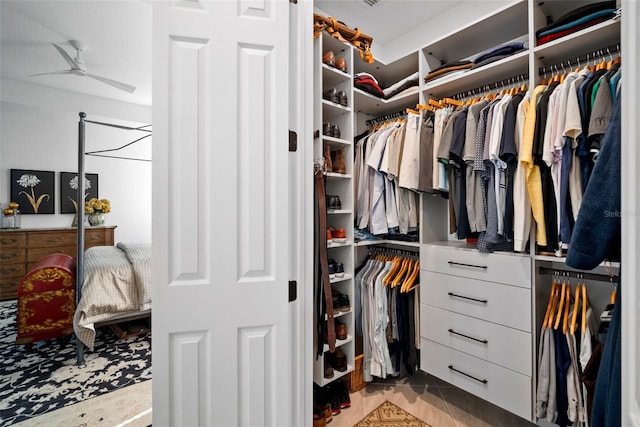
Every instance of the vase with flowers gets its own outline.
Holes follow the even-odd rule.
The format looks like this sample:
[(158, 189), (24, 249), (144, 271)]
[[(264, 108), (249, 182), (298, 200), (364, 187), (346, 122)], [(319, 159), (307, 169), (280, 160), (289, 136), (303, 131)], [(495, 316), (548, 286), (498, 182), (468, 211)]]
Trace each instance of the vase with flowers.
[(104, 199), (90, 198), (85, 204), (85, 213), (88, 214), (88, 221), (91, 226), (98, 226), (103, 225), (105, 221), (104, 214), (111, 212), (110, 202), (108, 199)]

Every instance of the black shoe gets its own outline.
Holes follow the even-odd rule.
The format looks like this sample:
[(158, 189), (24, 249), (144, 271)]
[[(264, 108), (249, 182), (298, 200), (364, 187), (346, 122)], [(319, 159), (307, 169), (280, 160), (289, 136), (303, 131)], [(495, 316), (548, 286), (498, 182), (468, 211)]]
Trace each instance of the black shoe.
[(342, 263), (340, 262), (336, 262), (334, 269), (335, 271), (335, 276), (339, 278), (344, 277), (344, 268)]
[(327, 198), (327, 209), (338, 210), (342, 209), (341, 208), (341, 201), (338, 195), (328, 195)]
[(340, 403), (340, 408), (343, 409), (349, 408), (351, 406), (350, 395), (346, 385), (341, 381), (336, 381), (330, 384), (334, 395), (338, 396)]
[(347, 106), (347, 95), (345, 91), (339, 91), (336, 96), (337, 96), (338, 100), (339, 100), (338, 103), (344, 106)]
[(335, 137), (336, 138), (340, 138), (341, 134), (340, 129), (338, 125), (332, 125), (331, 128), (331, 136)]
[(332, 88), (327, 90), (323, 93), (323, 98), (337, 104), (340, 104), (340, 96), (336, 89)]
[(324, 125), (323, 126), (322, 131), (323, 135), (330, 136), (332, 136), (332, 127), (330, 123), (326, 122), (322, 124)]
[(347, 312), (351, 310), (350, 303), (348, 295), (344, 294), (340, 294), (339, 296), (338, 294), (338, 308), (340, 312)]

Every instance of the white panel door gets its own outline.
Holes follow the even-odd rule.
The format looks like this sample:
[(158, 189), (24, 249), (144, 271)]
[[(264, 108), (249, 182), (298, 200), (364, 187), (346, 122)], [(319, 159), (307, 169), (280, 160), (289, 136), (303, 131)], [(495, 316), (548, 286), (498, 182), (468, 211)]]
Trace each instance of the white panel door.
[(278, 0), (174, 0), (153, 2), (153, 121), (154, 125), (153, 170), (153, 426), (284, 426), (290, 424), (291, 353), (288, 302), (288, 136), (289, 2)]

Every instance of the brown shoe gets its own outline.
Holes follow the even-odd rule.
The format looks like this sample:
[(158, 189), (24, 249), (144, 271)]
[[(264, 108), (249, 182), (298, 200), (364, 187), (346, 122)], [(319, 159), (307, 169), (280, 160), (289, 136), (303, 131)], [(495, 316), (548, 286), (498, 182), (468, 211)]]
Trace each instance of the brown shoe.
[(342, 350), (338, 346), (333, 353), (328, 353), (330, 362), (332, 367), (336, 370), (343, 372), (347, 370), (347, 363), (346, 356)]
[(341, 148), (337, 150), (336, 149), (334, 159), (332, 163), (332, 171), (336, 173), (347, 174), (346, 168), (346, 164), (344, 150), (345, 149)]
[(326, 169), (326, 171), (332, 171), (333, 169), (333, 163), (332, 163), (330, 147), (329, 145), (325, 145), (324, 148), (324, 157)]
[(336, 60), (335, 55), (333, 51), (329, 51), (324, 54), (322, 58), (322, 62), (333, 67), (337, 66), (336, 65)]
[(314, 412), (313, 417), (313, 427), (325, 427), (327, 423), (326, 420), (325, 416), (322, 414), (315, 414)]
[(347, 64), (345, 59), (343, 58), (337, 58), (339, 59), (335, 60), (335, 67), (346, 73), (347, 71)]
[(347, 325), (343, 323), (337, 322), (335, 324), (335, 328), (336, 338), (340, 340), (346, 340), (348, 336), (347, 329)]

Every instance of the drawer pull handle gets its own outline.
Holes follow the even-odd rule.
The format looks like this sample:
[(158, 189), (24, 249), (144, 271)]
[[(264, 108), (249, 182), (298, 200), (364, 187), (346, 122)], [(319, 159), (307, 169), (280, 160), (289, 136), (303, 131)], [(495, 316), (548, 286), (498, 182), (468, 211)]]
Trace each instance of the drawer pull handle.
[(9, 244), (16, 243), (17, 241), (17, 239), (10, 238), (0, 239), (0, 243), (5, 244)]
[(448, 366), (449, 369), (468, 377), (472, 379), (481, 383), (486, 384), (488, 383), (488, 380), (484, 379), (481, 379), (469, 374), (455, 368), (451, 365)]
[(448, 264), (452, 266), (459, 266), (476, 268), (481, 269), (486, 269), (489, 267), (487, 266), (477, 265), (462, 263), (460, 263), (452, 261), (448, 261)]
[(484, 344), (488, 344), (488, 340), (484, 339), (480, 339), (476, 338), (470, 336), (456, 331), (450, 328), (448, 331), (453, 334), (457, 335), (476, 341)]
[(2, 254), (0, 257), (0, 259), (9, 259), (17, 257), (19, 255), (16, 253), (13, 253), (9, 254)]
[(454, 292), (449, 292), (448, 295), (452, 297), (460, 298), (474, 301), (479, 302), (484, 304), (488, 303), (488, 300), (484, 299), (479, 299), (471, 297), (469, 297), (453, 293)]

